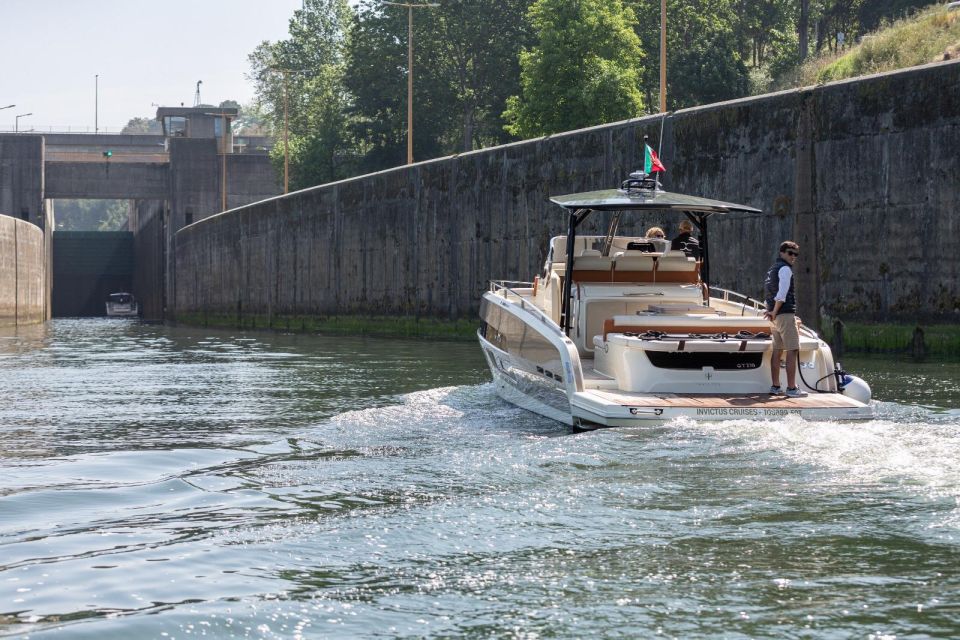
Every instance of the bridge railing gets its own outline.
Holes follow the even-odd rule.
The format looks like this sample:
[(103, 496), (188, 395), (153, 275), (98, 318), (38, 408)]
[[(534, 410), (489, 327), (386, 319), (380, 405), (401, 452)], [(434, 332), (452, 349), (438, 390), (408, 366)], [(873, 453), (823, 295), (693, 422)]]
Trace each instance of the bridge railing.
[(26, 133), (43, 134), (54, 133), (87, 134), (95, 135), (106, 134), (121, 134), (124, 128), (123, 126), (99, 127), (95, 130), (93, 126), (60, 125), (21, 125), (18, 132), (9, 123), (4, 125), (0, 125), (0, 133)]

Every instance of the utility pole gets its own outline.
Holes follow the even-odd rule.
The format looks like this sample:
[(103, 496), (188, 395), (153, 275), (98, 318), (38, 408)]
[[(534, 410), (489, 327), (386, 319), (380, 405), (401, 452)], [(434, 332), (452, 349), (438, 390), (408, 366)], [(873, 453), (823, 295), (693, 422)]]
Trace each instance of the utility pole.
[(413, 65), (414, 61), (413, 52), (413, 8), (439, 7), (439, 4), (431, 3), (423, 3), (417, 4), (390, 2), (385, 0), (384, 4), (395, 6), (406, 7), (408, 10), (408, 86), (407, 109), (407, 164), (413, 164)]
[(269, 66), (265, 68), (270, 71), (280, 72), (282, 79), (283, 122), (284, 165), (284, 194), (288, 193), (289, 189), (289, 126), (288, 89), (288, 73), (310, 73), (305, 69), (289, 69), (278, 66)]
[(227, 131), (228, 123), (225, 112), (221, 112), (221, 149), (222, 171), (221, 181), (222, 189), (222, 202), (221, 211), (227, 211), (227, 172), (226, 168), (227, 162)]
[(95, 133), (98, 133), (98, 82), (99, 74), (95, 74)]
[(287, 76), (286, 70), (282, 70), (283, 82), (283, 97), (284, 119), (284, 194), (287, 194), (289, 189), (289, 160), (288, 127), (288, 99)]
[(666, 110), (666, 32), (667, 10), (666, 0), (661, 0), (661, 19), (660, 42), (660, 112), (665, 114)]
[(221, 168), (221, 211), (227, 211), (227, 134), (229, 123), (226, 111), (215, 112), (206, 113), (203, 115), (218, 116), (221, 118), (221, 142), (220, 146)]

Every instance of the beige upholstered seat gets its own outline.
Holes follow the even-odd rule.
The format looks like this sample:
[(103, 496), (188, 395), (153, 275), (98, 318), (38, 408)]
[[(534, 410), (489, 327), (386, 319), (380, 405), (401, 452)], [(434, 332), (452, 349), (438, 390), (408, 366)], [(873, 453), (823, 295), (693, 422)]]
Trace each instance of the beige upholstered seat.
[(655, 255), (647, 252), (626, 250), (618, 253), (614, 256), (614, 272), (619, 275), (615, 277), (618, 280), (634, 278), (645, 281), (652, 280), (655, 263), (654, 259)]

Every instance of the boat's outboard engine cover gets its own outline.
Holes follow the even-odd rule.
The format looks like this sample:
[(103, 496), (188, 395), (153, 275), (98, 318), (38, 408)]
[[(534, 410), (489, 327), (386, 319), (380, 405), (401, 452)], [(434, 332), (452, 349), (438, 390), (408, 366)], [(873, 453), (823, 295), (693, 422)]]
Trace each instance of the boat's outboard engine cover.
[(847, 374), (843, 374), (842, 381), (841, 392), (845, 395), (864, 404), (868, 404), (871, 398), (872, 393), (869, 384), (861, 378)]

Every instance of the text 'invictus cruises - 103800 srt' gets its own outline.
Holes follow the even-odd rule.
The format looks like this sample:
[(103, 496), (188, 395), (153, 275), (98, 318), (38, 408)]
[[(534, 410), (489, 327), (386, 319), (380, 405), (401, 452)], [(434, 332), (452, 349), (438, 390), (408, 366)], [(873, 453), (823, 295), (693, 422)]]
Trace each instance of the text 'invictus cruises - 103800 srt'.
[[(707, 222), (711, 216), (742, 212), (761, 213), (752, 207), (662, 191), (654, 174), (636, 172), (620, 188), (561, 196), (550, 199), (569, 213), (568, 235), (552, 238), (543, 271), (532, 283), (494, 280), (482, 299), (479, 338), (499, 394), (511, 403), (579, 428), (647, 424), (685, 416), (703, 420), (783, 417), (793, 415), (816, 420), (861, 420), (873, 417), (868, 384), (846, 373), (835, 363), (830, 348), (811, 328), (801, 325), (798, 365), (806, 394), (796, 398), (769, 394), (773, 346), (763, 304), (740, 294), (710, 286)], [(673, 213), (691, 221), (701, 233), (698, 248), (673, 250), (668, 239), (617, 236), (621, 216), (646, 212)], [(606, 236), (576, 235), (581, 223), (596, 212), (610, 212), (610, 226)]]

